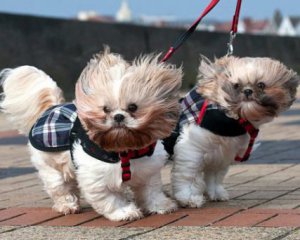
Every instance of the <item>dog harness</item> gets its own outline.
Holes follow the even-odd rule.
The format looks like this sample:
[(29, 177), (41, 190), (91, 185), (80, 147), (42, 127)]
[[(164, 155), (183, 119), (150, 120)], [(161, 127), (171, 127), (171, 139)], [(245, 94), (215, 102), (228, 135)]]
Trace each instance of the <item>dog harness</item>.
[(168, 150), (168, 154), (173, 154), (173, 148), (180, 133), (184, 125), (194, 123), (203, 128), (208, 130), (217, 135), (221, 136), (230, 137), (234, 137), (243, 135), (247, 133), (250, 135), (250, 140), (246, 151), (243, 157), (236, 156), (235, 161), (246, 161), (250, 156), (252, 149), (253, 145), (258, 134), (258, 129), (254, 128), (252, 124), (246, 120), (241, 118), (236, 120), (227, 116), (223, 109), (219, 106), (215, 104), (209, 104), (207, 99), (205, 99), (198, 93), (194, 87), (185, 97), (180, 100), (181, 108), (181, 112), (178, 125), (169, 138), (164, 139), (164, 145)]
[(122, 180), (127, 181), (131, 179), (130, 160), (140, 158), (146, 156), (152, 156), (155, 148), (156, 142), (145, 148), (138, 150), (130, 150), (126, 152), (108, 152), (101, 148), (92, 141), (91, 141), (83, 128), (81, 123), (77, 115), (76, 106), (71, 103), (54, 106), (48, 109), (37, 121), (32, 128), (29, 134), (29, 140), (32, 146), (40, 151), (51, 152), (56, 152), (70, 150), (71, 155), (74, 166), (77, 168), (73, 156), (73, 143), (79, 140), (84, 151), (93, 158), (109, 163), (117, 163), (121, 160), (122, 176)]

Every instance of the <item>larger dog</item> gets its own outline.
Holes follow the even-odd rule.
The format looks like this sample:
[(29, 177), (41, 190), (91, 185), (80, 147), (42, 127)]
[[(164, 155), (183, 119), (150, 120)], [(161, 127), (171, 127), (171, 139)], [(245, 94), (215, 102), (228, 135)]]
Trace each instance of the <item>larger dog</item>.
[[(169, 64), (158, 62), (158, 56), (150, 56), (140, 57), (131, 64), (124, 60), (120, 55), (111, 53), (107, 49), (104, 53), (96, 55), (88, 64), (82, 73), (76, 85), (76, 98), (74, 103), (64, 103), (62, 92), (51, 78), (42, 71), (30, 66), (24, 66), (13, 69), (5, 69), (1, 74), (4, 92), (1, 107), (11, 120), (22, 133), (29, 135), (30, 140), (29, 147), (31, 154), (31, 161), (38, 170), (39, 175), (43, 182), (45, 189), (54, 202), (53, 208), (57, 211), (66, 214), (79, 212), (79, 188), (86, 200), (100, 214), (111, 220), (132, 220), (142, 217), (144, 212), (161, 214), (175, 210), (177, 206), (175, 202), (166, 196), (162, 190), (160, 171), (168, 157), (160, 141), (169, 135), (176, 124), (179, 113), (178, 95), (181, 84), (182, 71)], [(124, 191), (129, 185), (135, 194), (135, 200), (126, 199)]]

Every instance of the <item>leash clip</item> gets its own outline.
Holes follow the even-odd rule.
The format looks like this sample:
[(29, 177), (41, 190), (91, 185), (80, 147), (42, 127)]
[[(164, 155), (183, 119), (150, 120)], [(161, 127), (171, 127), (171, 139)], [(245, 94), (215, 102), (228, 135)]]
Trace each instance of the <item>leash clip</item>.
[(236, 36), (236, 35), (237, 34), (232, 31), (230, 31), (230, 35), (229, 42), (227, 44), (228, 48), (227, 53), (228, 56), (231, 56), (233, 53), (233, 42)]

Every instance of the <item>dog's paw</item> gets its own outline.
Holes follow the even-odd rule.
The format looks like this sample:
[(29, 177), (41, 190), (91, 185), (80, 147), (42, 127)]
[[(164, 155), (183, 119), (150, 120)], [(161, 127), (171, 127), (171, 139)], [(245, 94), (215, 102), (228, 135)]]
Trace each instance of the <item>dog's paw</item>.
[(190, 195), (186, 196), (186, 195), (175, 194), (175, 197), (179, 204), (179, 205), (183, 207), (198, 208), (202, 207), (205, 202), (205, 199), (203, 195)]
[(213, 188), (211, 188), (207, 190), (207, 194), (210, 200), (213, 201), (228, 201), (229, 199), (229, 195), (227, 191), (225, 190), (223, 186), (219, 185)]
[(55, 202), (52, 208), (56, 211), (60, 213), (62, 213), (66, 215), (71, 214), (75, 214), (80, 212), (79, 200), (78, 199), (76, 195), (65, 195), (67, 196), (62, 196), (56, 199), (55, 198)]
[(140, 209), (139, 209), (132, 203), (124, 207), (117, 209), (110, 213), (104, 213), (103, 215), (107, 218), (112, 221), (126, 221), (126, 220), (130, 221), (142, 218), (143, 216), (143, 214)]
[(173, 200), (167, 197), (162, 198), (164, 199), (153, 199), (151, 205), (146, 207), (147, 209), (145, 210), (149, 213), (165, 214), (168, 213), (176, 211), (178, 208), (177, 203)]

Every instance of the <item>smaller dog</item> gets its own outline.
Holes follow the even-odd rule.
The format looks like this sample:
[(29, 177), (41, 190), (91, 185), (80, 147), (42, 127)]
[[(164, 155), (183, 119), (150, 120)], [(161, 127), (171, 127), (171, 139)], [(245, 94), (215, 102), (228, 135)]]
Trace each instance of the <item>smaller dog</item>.
[(174, 163), (172, 173), (172, 188), (174, 196), (182, 206), (195, 207), (201, 207), (205, 201), (203, 194), (206, 192), (210, 200), (217, 201), (225, 201), (230, 198), (223, 186), (223, 180), (231, 163), (235, 160), (244, 161), (248, 159), (251, 149), (260, 126), (271, 121), (283, 111), (287, 110), (294, 101), (299, 81), (299, 77), (296, 73), (277, 61), (269, 58), (240, 58), (229, 56), (211, 62), (203, 57), (199, 69), (197, 86), (188, 93), (181, 101), (182, 111), (179, 126), (180, 135), (174, 149)]
[[(45, 189), (54, 202), (53, 208), (57, 211), (66, 214), (79, 212), (79, 189), (89, 204), (100, 214), (113, 221), (140, 219), (144, 212), (161, 214), (173, 211), (177, 208), (176, 202), (167, 197), (162, 190), (161, 176), (160, 172), (167, 159), (167, 154), (160, 140), (168, 136), (177, 123), (180, 107), (178, 101), (178, 97), (182, 79), (182, 70), (170, 64), (162, 63), (158, 61), (159, 56), (150, 55), (138, 58), (131, 64), (126, 61), (118, 54), (110, 53), (107, 48), (103, 53), (97, 55), (91, 60), (83, 71), (76, 85), (76, 98), (74, 103), (64, 103), (62, 92), (51, 78), (42, 71), (30, 66), (23, 66), (2, 71), (3, 99), (0, 106), (21, 132), (29, 135), (30, 143), (31, 160), (44, 184)], [(128, 199), (124, 192), (129, 186), (135, 195), (135, 201)]]

